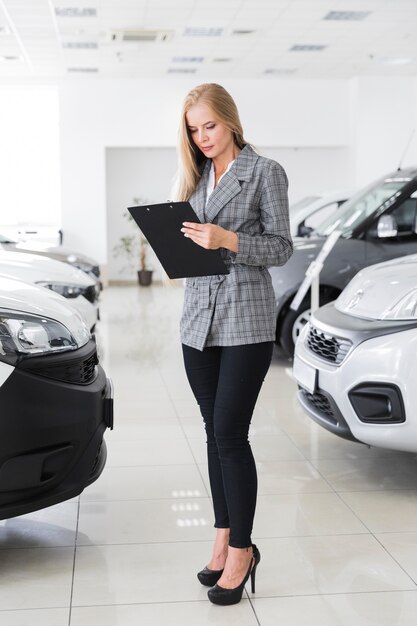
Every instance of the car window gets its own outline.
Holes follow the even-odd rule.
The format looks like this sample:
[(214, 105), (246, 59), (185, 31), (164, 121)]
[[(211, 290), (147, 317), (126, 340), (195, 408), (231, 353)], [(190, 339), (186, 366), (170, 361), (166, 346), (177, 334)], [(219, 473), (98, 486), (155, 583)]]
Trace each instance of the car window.
[(319, 196), (307, 196), (309, 197), (305, 197), (297, 202), (290, 205), (289, 209), (290, 215), (291, 217), (295, 217), (298, 213), (302, 212), (304, 208), (308, 206), (319, 199), (321, 197)]
[(339, 202), (332, 202), (322, 207), (306, 218), (304, 225), (315, 229), (327, 218), (335, 213), (339, 206)]
[(334, 214), (322, 222), (316, 230), (316, 234), (320, 236), (327, 236), (335, 230), (341, 230), (343, 235), (349, 235), (361, 222), (374, 213), (376, 209), (382, 205), (387, 200), (396, 194), (407, 183), (409, 179), (386, 179), (384, 178), (356, 194), (350, 199)]
[(406, 236), (415, 235), (417, 232), (417, 193), (414, 193), (407, 199), (392, 211), (391, 214), (395, 219), (399, 236)]

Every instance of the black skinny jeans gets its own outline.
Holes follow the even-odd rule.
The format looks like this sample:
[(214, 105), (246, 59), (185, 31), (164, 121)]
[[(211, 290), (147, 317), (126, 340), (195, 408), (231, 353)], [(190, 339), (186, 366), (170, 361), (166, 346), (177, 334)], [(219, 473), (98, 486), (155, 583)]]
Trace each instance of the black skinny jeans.
[(257, 476), (255, 463), (248, 439), (248, 433), (252, 415), (261, 386), (271, 363), (273, 342), (259, 343), (228, 347), (209, 347), (201, 351), (182, 344), (185, 367), (188, 379), (204, 420), (207, 439), (208, 469), (213, 502), (216, 528), (230, 528), (229, 545), (236, 548), (245, 548), (251, 546), (251, 535), (256, 504), (257, 488)]

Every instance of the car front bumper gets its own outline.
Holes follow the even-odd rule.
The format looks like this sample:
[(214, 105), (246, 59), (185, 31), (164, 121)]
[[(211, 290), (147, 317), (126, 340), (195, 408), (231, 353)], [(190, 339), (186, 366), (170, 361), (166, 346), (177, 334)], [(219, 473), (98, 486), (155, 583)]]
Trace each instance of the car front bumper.
[(113, 427), (113, 386), (101, 366), (97, 364), (95, 343), (92, 339), (87, 345), (73, 352), (24, 359), (5, 379), (0, 388), (0, 404), (2, 408), (0, 422), (0, 519), (10, 518), (49, 506), (76, 496), (88, 485), (95, 481), (103, 470), (106, 460), (106, 447), (103, 437), (105, 430)]
[(377, 322), (361, 334), (358, 327), (352, 332), (341, 326), (330, 326), (320, 318), (320, 309), (317, 317), (312, 319), (312, 325), (320, 332), (339, 337), (347, 337), (351, 344), (340, 364), (332, 363), (312, 352), (307, 342), (310, 326), (304, 328), (296, 345), (294, 360), (294, 376), (299, 386), (298, 399), (305, 412), (314, 420), (328, 430), (342, 437), (374, 446), (413, 452), (417, 452), (417, 417), (415, 410), (417, 399), (417, 389), (414, 363), (417, 346), (417, 329), (405, 324), (391, 324), (391, 333), (387, 324)]

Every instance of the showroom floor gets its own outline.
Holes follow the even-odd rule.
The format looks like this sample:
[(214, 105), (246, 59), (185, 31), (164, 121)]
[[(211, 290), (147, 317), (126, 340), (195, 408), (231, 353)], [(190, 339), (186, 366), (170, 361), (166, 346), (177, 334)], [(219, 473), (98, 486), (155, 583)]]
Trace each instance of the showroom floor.
[(102, 477), (75, 500), (27, 516), (0, 522), (0, 624), (6, 626), (185, 626), (256, 626), (297, 626), (308, 622), (310, 626), (415, 626), (417, 610), (417, 456), (372, 449), (338, 439), (312, 423), (297, 407), (294, 384), (289, 377), (290, 362), (276, 353), (253, 418), (252, 441), (259, 477), (259, 496), (253, 536), (263, 556), (258, 570), (256, 599), (249, 594), (237, 607), (212, 606), (195, 574), (207, 563), (214, 531), (205, 464), (204, 436), (200, 417), (183, 372), (178, 334), (182, 295), (181, 287), (111, 287), (103, 291), (99, 335), (103, 364), (115, 383), (115, 430), (107, 433), (108, 461)]

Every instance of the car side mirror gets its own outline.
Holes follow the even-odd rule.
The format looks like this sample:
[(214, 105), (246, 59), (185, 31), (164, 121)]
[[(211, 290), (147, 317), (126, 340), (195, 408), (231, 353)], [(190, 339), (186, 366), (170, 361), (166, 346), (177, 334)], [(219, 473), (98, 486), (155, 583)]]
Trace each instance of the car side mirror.
[(312, 233), (314, 229), (311, 227), (307, 226), (303, 223), (302, 223), (298, 225), (297, 236), (302, 237), (306, 237), (310, 235)]
[(377, 238), (391, 238), (396, 237), (398, 233), (398, 229), (396, 219), (391, 215), (383, 215), (378, 219), (376, 233)]

